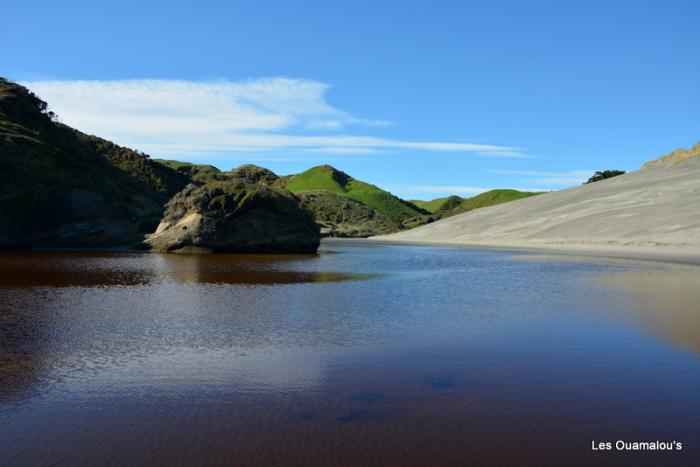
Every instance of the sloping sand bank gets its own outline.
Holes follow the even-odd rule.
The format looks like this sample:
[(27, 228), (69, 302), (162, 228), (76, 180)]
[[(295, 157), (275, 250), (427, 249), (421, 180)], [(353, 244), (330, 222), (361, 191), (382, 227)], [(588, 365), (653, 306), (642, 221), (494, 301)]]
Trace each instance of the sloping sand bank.
[(402, 242), (502, 247), (608, 251), (663, 251), (678, 257), (700, 255), (700, 157), (684, 161), (660, 164), (611, 179), (465, 213), (411, 230), (372, 238), (394, 242)]

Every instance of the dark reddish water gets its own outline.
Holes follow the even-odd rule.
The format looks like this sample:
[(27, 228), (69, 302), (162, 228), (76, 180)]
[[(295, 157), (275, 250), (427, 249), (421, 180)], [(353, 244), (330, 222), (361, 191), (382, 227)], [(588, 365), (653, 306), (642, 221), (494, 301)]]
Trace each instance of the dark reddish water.
[[(496, 251), (327, 243), (319, 256), (187, 256), (144, 254), (0, 254), (0, 465), (9, 465), (605, 465), (700, 465), (700, 273), (691, 267), (633, 263), (607, 263), (522, 256)], [(591, 451), (592, 441), (681, 441), (682, 451), (644, 452)]]

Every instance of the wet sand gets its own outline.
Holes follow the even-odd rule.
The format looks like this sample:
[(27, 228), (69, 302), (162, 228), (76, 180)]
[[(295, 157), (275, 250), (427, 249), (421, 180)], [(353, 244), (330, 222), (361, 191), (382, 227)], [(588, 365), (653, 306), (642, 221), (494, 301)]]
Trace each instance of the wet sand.
[(391, 245), (407, 245), (441, 247), (504, 251), (539, 253), (552, 256), (575, 257), (586, 257), (603, 260), (608, 259), (623, 259), (674, 264), (700, 265), (700, 249), (672, 247), (652, 247), (601, 245), (568, 245), (555, 243), (551, 244), (535, 244), (524, 242), (505, 242), (475, 243), (440, 241), (420, 241), (399, 239), (387, 236), (388, 237), (374, 237), (366, 239), (334, 239), (326, 241), (333, 243)]

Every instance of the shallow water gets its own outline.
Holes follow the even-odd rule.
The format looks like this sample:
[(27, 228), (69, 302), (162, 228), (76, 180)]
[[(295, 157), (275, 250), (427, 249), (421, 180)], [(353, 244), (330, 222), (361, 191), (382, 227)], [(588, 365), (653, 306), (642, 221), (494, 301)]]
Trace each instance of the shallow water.
[[(695, 268), (618, 261), (599, 263), (568, 258), (553, 260), (499, 251), (330, 243), (317, 256), (189, 256), (142, 254), (0, 254), (0, 465), (335, 465), (585, 465), (604, 464), (696, 465), (700, 464), (700, 275)], [(591, 442), (618, 441), (680, 441), (684, 450), (672, 452), (593, 452)]]

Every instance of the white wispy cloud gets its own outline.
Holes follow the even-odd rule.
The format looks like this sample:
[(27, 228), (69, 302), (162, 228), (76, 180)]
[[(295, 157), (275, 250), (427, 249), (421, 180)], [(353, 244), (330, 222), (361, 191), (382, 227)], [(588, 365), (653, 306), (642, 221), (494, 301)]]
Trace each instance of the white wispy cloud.
[(240, 151), (269, 151), (295, 149), (302, 151), (355, 154), (416, 151), (468, 153), (490, 157), (526, 157), (519, 148), (446, 141), (412, 141), (353, 134), (348, 134), (351, 128), (373, 127), (377, 129), (392, 124), (387, 121), (355, 117), (329, 104), (326, 97), (330, 85), (316, 81), (282, 78), (270, 78), (243, 81), (195, 82), (171, 80), (74, 81), (38, 81), (23, 83), (47, 102), (63, 122), (79, 129), (158, 156), (187, 155), (194, 159), (199, 155), (211, 159), (212, 155)]
[(556, 187), (578, 185), (586, 181), (595, 171), (593, 170), (573, 170), (561, 172), (543, 171), (529, 171), (507, 170), (497, 170), (494, 172), (515, 175), (520, 175), (526, 177), (530, 183), (542, 185), (558, 186)]
[(390, 152), (374, 148), (362, 147), (326, 146), (322, 146), (315, 148), (307, 149), (307, 152), (317, 153), (336, 154), (380, 154)]
[(567, 187), (579, 185), (588, 179), (594, 171), (588, 170), (574, 170), (562, 172), (546, 171), (500, 170), (494, 170), (493, 172), (504, 174), (521, 176), (523, 178), (514, 182), (510, 180), (502, 186), (487, 187), (481, 186), (445, 185), (415, 185), (399, 188), (402, 192), (426, 194), (428, 198), (451, 195), (473, 196), (497, 188), (509, 188), (521, 191), (536, 192), (544, 192), (553, 191)]
[(308, 130), (341, 130), (346, 127), (351, 126), (385, 127), (390, 126), (392, 122), (385, 120), (376, 120), (357, 118), (345, 116), (345, 117), (338, 119), (339, 118), (331, 119), (310, 119), (303, 127)]

